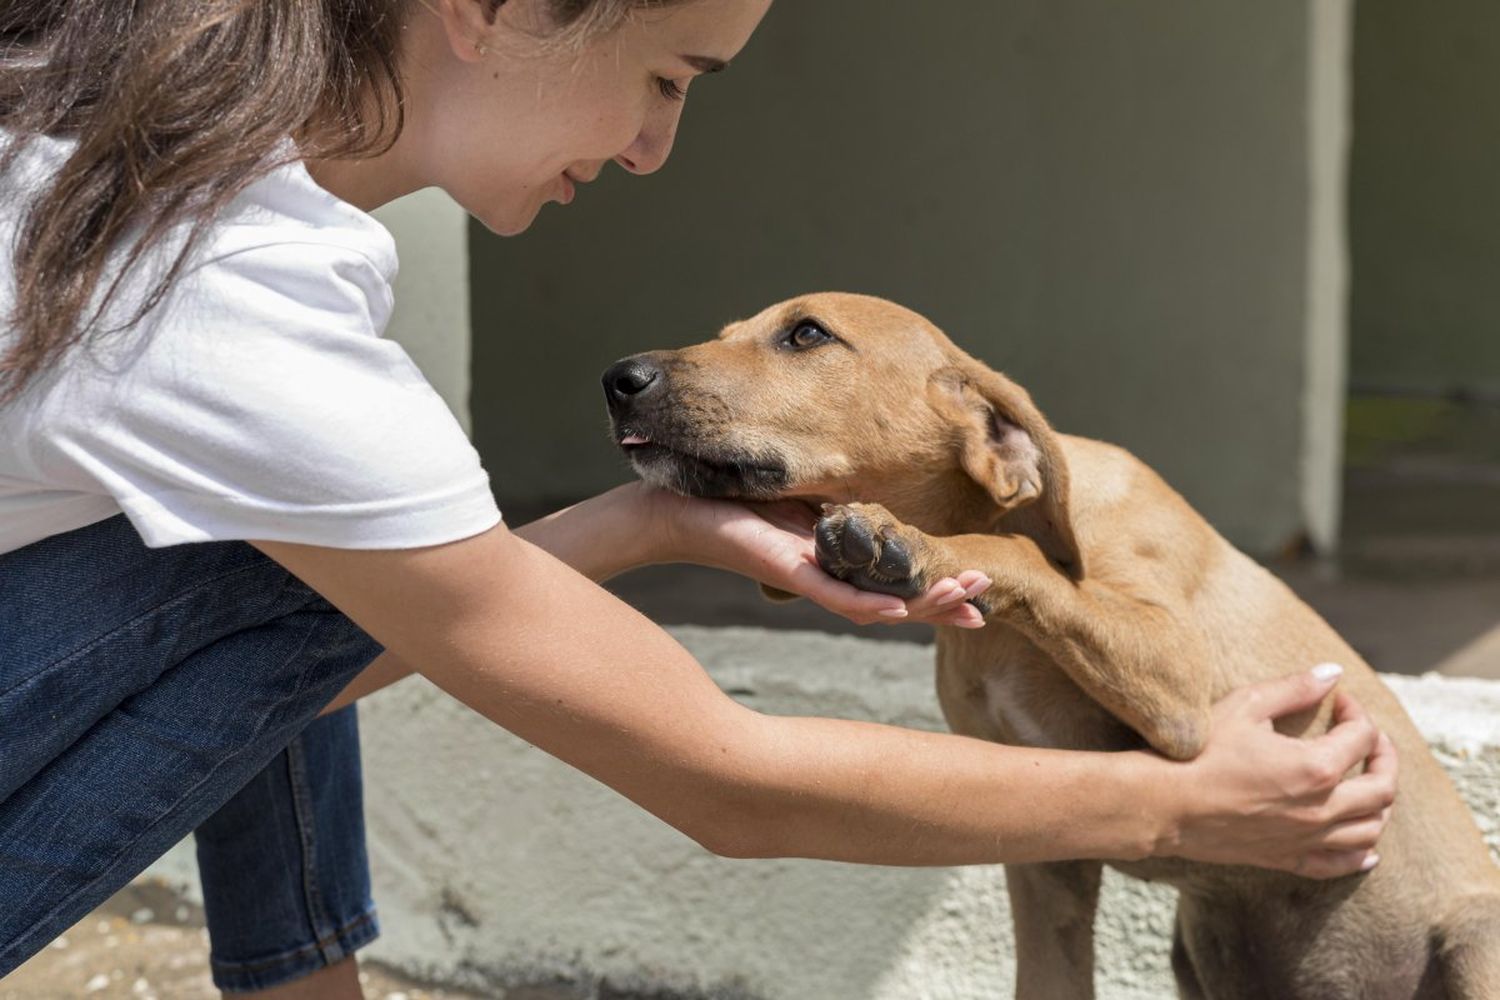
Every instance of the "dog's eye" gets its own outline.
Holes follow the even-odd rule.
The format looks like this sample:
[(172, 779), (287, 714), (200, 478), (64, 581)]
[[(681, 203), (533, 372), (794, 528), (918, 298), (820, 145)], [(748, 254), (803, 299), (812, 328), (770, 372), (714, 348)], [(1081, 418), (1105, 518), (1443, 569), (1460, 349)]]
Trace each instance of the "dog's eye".
[(794, 350), (806, 350), (834, 340), (834, 336), (812, 321), (802, 321), (795, 325), (782, 339), (783, 345)]

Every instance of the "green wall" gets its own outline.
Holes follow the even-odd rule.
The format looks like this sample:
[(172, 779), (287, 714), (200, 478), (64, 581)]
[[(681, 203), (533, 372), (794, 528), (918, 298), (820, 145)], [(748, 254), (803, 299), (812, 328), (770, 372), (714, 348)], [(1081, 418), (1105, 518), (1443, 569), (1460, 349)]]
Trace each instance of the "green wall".
[(1429, 390), (1465, 385), (1500, 393), (1500, 5), (1490, 0), (1358, 0), (1355, 26), (1354, 131), (1350, 170), (1352, 288), (1351, 311), (1351, 376), (1358, 382)]
[(475, 434), (504, 507), (574, 497), (620, 481), (629, 474), (608, 443), (597, 375), (611, 360), (640, 350), (691, 343), (783, 296), (830, 287), (888, 296), (925, 312), (965, 347), (1024, 382), (1059, 428), (1120, 442), (1150, 461), (1236, 541), (1257, 552), (1279, 548), (1308, 528), (1306, 441), (1309, 416), (1336, 412), (1338, 400), (1309, 397), (1310, 32), (1307, 2), (1027, 0), (931, 8), (885, 0), (855, 5), (783, 0), (728, 74), (695, 83), (674, 160), (657, 176), (634, 179), (613, 168), (568, 209), (547, 208), (531, 234), (504, 241), (472, 228)]

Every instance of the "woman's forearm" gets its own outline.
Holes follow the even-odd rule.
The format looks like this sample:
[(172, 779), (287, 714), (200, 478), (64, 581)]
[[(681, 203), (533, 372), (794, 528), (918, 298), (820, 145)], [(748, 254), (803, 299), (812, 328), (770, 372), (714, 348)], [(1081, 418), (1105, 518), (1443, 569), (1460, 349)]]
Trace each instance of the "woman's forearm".
[(1144, 753), (1093, 754), (1011, 747), (949, 734), (914, 731), (872, 723), (811, 718), (764, 718), (766, 744), (776, 748), (756, 785), (724, 817), (738, 817), (744, 828), (715, 830), (709, 846), (723, 855), (754, 857), (801, 857), (889, 865), (948, 865), (1049, 861), (1082, 858), (1139, 859), (1174, 841), (1177, 804), (1170, 796), (1165, 762)]
[[(352, 617), (395, 656), (418, 666), (430, 680), (504, 728), (598, 779), (716, 852), (736, 856), (796, 856), (909, 865), (1141, 856), (1154, 852), (1329, 875), (1358, 870), (1394, 794), (1393, 757), (1375, 752), (1378, 733), (1349, 701), (1342, 711), (1346, 721), (1313, 742), (1277, 735), (1268, 718), (1314, 705), (1333, 683), (1307, 674), (1215, 717), (1215, 736), (1197, 761), (1176, 764), (1145, 754), (1091, 754), (1006, 747), (955, 735), (922, 732), (871, 723), (764, 716), (731, 700), (673, 638), (543, 550), (501, 528), (465, 541), (421, 550), (354, 551), (260, 542), (262, 548)], [(1370, 775), (1338, 784), (1339, 777), (1367, 757)], [(1312, 856), (1318, 852), (1343, 853), (1324, 864)]]
[(514, 534), (547, 552), (590, 580), (601, 582), (626, 571), (657, 561), (663, 541), (656, 536), (659, 530), (640, 483), (630, 483), (593, 497), (514, 529)]
[[(637, 484), (630, 484), (570, 506), (516, 529), (514, 534), (541, 548), (590, 579), (598, 582), (656, 560), (650, 529)], [(417, 668), (387, 650), (355, 678), (320, 714), (327, 715), (411, 675)]]
[(345, 609), (396, 655), (420, 666), (428, 678), (495, 722), (590, 774), (718, 853), (742, 856), (780, 855), (920, 865), (1145, 854), (1160, 836), (1143, 772), (1138, 779), (1128, 759), (1007, 748), (972, 739), (863, 722), (766, 717), (727, 698), (680, 645), (628, 607), (579, 578), (538, 548), (502, 534), (429, 551), (357, 553), (326, 550), (311, 556), (284, 544), (266, 548)]

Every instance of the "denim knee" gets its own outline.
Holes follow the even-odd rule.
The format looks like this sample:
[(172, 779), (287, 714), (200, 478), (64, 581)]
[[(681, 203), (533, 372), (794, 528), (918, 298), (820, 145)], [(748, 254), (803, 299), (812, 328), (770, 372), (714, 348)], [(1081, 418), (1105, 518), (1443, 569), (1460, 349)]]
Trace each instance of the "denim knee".
[(123, 518), (114, 518), (0, 557), (0, 726), (0, 976), (119, 888), (257, 778), (315, 718), (319, 709), (380, 652), (378, 644), (274, 562), (244, 543), (212, 543), (148, 551)]

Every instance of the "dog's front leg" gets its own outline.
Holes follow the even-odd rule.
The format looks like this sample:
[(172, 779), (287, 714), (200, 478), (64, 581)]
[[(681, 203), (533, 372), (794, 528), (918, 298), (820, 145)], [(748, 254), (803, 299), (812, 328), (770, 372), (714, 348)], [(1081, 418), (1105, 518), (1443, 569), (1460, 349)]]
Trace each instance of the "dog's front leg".
[(1063, 862), (1059, 863), (1006, 865), (1006, 882), (1011, 901), (1017, 959), (1015, 1000), (1091, 1000), (1094, 996), (1094, 966), (1093, 925), (1103, 867), (1098, 862)]
[(1142, 736), (1155, 750), (1175, 759), (1192, 759), (1201, 749), (1210, 725), (1210, 669), (1202, 643), (1167, 594), (1145, 592), (1139, 584), (1069, 577), (1045, 557), (1034, 541), (1025, 535), (966, 535), (938, 538), (901, 523), (879, 504), (852, 504), (829, 507), (815, 529), (818, 560), (826, 571), (861, 588), (909, 598), (923, 592), (934, 581), (969, 569), (983, 571), (994, 584), (972, 601), (986, 617), (1004, 620), (1056, 662), (1085, 693)]

